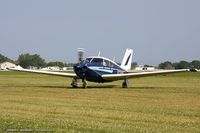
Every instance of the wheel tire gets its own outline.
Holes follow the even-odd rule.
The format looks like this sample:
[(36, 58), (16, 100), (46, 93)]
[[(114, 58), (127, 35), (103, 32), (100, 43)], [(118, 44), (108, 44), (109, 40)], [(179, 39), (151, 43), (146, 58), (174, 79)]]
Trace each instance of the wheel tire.
[(74, 88), (78, 88), (78, 83), (75, 81), (74, 80), (71, 84), (72, 87)]
[(128, 86), (126, 82), (123, 82), (122, 84), (122, 88), (128, 88)]
[(78, 88), (78, 86), (76, 85), (72, 85), (73, 88)]

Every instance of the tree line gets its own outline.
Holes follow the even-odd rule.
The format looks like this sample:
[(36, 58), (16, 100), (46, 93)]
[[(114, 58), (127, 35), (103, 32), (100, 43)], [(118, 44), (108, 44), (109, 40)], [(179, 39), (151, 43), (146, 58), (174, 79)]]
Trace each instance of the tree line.
[[(29, 68), (27, 67), (33, 66), (38, 68), (52, 66), (67, 67), (75, 65), (72, 63), (64, 63), (59, 61), (47, 62), (46, 63), (45, 59), (41, 58), (40, 55), (36, 54), (30, 55), (32, 54), (26, 53), (26, 54), (22, 54), (18, 57), (17, 61), (14, 61), (6, 57), (1, 54), (0, 55), (0, 63), (1, 63), (5, 61), (17, 62), (15, 63), (25, 68)], [(193, 68), (200, 69), (200, 61), (198, 60), (194, 60), (190, 62), (185, 61), (175, 62), (175, 63), (168, 61), (163, 62), (158, 65), (158, 68), (161, 69), (186, 69)], [(132, 64), (132, 68), (134, 68), (138, 65), (137, 62), (133, 62)], [(143, 65), (146, 67), (152, 66), (150, 65)]]
[(169, 61), (166, 61), (162, 63), (160, 63), (158, 67), (161, 69), (190, 69), (195, 68), (196, 69), (200, 69), (200, 61), (198, 60), (194, 60), (190, 62), (184, 61), (177, 62), (173, 63)]
[(0, 54), (0, 63), (7, 61), (9, 61), (14, 62), (12, 60), (7, 57), (3, 56), (5, 55)]
[(37, 68), (53, 66), (57, 66), (62, 68), (63, 67), (67, 67), (75, 65), (71, 63), (65, 63), (58, 61), (50, 62), (46, 62), (45, 59), (41, 58), (40, 55), (37, 54), (31, 55), (28, 53), (25, 54), (23, 54), (19, 55), (18, 60), (17, 59), (18, 64), (24, 68), (27, 68), (31, 66), (37, 67)]
[(17, 61), (13, 61), (7, 57), (4, 56), (0, 54), (0, 63), (7, 61), (12, 62), (14, 62), (18, 65), (22, 66), (24, 68), (30, 68), (28, 67), (33, 66), (39, 68), (47, 67), (52, 66), (58, 66), (62, 68), (63, 67), (67, 67), (75, 65), (72, 63), (65, 63), (58, 61), (56, 61), (46, 62), (45, 59), (41, 58), (40, 55), (36, 54), (30, 55), (32, 54), (27, 53), (25, 54), (18, 55), (20, 56), (18, 57)]
[[(190, 62), (185, 61), (173, 62), (175, 63), (168, 61), (166, 61), (159, 64), (156, 68), (163, 69), (191, 69), (195, 68), (196, 69), (200, 69), (200, 60), (194, 60)], [(136, 68), (138, 66), (137, 62), (133, 62), (132, 65), (132, 69)], [(144, 67), (154, 67), (151, 65), (144, 65)]]

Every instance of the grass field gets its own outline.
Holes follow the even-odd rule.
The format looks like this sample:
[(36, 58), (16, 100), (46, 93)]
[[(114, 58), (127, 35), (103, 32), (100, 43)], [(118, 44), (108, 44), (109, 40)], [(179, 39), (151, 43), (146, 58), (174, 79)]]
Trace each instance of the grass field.
[(0, 132), (18, 132), (22, 131), (33, 132), (111, 132), (115, 133), (128, 132), (146, 132), (150, 133), (159, 132), (172, 132), (189, 133), (200, 132), (200, 72), (194, 73), (190, 72), (175, 74), (164, 76), (155, 76), (129, 80), (130, 89), (121, 89), (121, 81), (102, 84), (89, 83), (89, 89), (72, 89), (70, 85), (71, 79), (53, 76), (5, 71), (7, 72), (0, 72)]

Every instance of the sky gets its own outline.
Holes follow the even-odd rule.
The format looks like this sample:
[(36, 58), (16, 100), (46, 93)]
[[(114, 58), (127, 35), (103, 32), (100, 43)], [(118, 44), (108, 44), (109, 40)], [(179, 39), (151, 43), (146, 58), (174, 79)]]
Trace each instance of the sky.
[(0, 0), (0, 53), (12, 59), (16, 60), (20, 54), (28, 53), (33, 54), (38, 54), (47, 61), (77, 62), (77, 48), (81, 47), (85, 49), (84, 57), (95, 55), (100, 51), (102, 56), (112, 59), (115, 57), (117, 62), (121, 62), (126, 48), (132, 48), (134, 51), (133, 60), (141, 64), (158, 65), (158, 64), (167, 60), (174, 62), (182, 60), (190, 61), (195, 60), (200, 60), (200, 0), (31, 0)]

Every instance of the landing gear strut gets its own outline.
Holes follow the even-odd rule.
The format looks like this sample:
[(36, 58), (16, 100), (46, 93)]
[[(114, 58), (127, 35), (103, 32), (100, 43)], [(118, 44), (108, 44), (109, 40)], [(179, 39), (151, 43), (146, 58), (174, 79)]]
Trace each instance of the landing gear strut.
[(122, 84), (122, 88), (128, 88), (128, 80), (126, 78)]
[(83, 88), (87, 88), (87, 82), (85, 78), (83, 78), (82, 81), (83, 85), (82, 86)]

